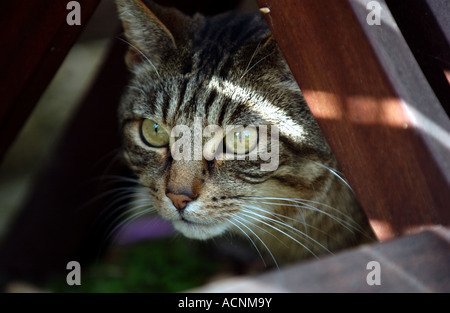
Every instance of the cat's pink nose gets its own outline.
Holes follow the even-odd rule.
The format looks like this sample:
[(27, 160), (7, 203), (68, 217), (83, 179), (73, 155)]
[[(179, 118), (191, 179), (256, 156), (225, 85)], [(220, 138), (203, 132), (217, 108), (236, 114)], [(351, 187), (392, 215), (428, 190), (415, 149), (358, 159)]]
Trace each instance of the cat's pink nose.
[(180, 212), (184, 210), (189, 202), (193, 201), (193, 199), (188, 196), (184, 194), (168, 193), (166, 193), (166, 195), (172, 202), (177, 209)]

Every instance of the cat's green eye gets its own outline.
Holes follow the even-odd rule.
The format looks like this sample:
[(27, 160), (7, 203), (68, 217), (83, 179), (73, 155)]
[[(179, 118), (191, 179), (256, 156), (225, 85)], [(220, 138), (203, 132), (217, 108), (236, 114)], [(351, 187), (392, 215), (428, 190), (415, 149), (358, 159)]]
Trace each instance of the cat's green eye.
[(170, 138), (168, 133), (156, 122), (150, 119), (143, 119), (140, 129), (141, 137), (144, 142), (148, 145), (152, 147), (165, 147), (169, 145)]
[(250, 152), (257, 146), (258, 140), (258, 132), (255, 126), (249, 126), (247, 127), (238, 127), (227, 133), (226, 137), (224, 139), (225, 148), (227, 153), (246, 154)]

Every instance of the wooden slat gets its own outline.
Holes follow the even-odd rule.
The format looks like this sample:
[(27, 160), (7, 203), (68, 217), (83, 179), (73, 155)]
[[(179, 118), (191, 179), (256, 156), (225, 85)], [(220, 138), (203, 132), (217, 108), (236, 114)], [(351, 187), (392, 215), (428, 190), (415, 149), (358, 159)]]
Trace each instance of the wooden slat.
[(100, 211), (106, 207), (110, 198), (100, 197), (105, 190), (101, 188), (102, 183), (112, 189), (118, 187), (107, 176), (124, 174), (119, 162), (113, 162), (121, 146), (116, 114), (119, 99), (128, 76), (123, 59), (127, 47), (123, 42), (116, 40), (103, 65), (99, 75), (71, 121), (40, 176), (36, 185), (24, 207), (0, 245), (0, 285), (3, 272), (5, 282), (11, 278), (35, 282), (45, 281), (52, 273), (64, 271), (67, 263), (72, 260), (82, 261), (99, 256), (106, 244), (105, 231), (117, 215), (105, 214), (101, 220), (97, 220)]
[(436, 95), (449, 116), (450, 112), (450, 1), (444, 0), (387, 0), (386, 2), (413, 54)]
[(343, 1), (309, 0), (258, 0), (259, 5), (270, 9), (266, 19), (313, 113), (324, 133), (344, 172), (366, 212), (378, 237), (383, 240), (397, 236), (427, 225), (450, 224), (450, 161), (450, 124), (448, 118), (420, 70), (383, 1), (378, 1), (383, 7), (381, 25), (370, 26), (366, 21), (367, 14), (366, 1), (347, 0)]
[[(197, 292), (232, 293), (251, 292), (256, 293), (297, 292), (365, 292), (370, 293), (385, 292), (450, 292), (450, 229), (441, 227), (437, 227), (418, 234), (404, 237), (380, 244), (365, 246), (316, 261), (291, 266), (278, 271), (273, 271), (262, 275), (243, 277), (218, 281), (207, 285), (195, 290)], [(376, 268), (368, 265), (372, 261), (378, 262), (379, 284), (367, 284), (367, 276), (370, 283), (376, 278), (375, 273), (370, 273)]]
[(55, 73), (66, 55), (81, 32), (86, 22), (97, 6), (100, 0), (79, 0), (81, 8), (81, 25), (69, 26), (65, 20), (69, 12), (66, 8), (68, 1), (51, 1), (31, 0), (24, 3), (17, 1), (0, 1), (0, 94), (2, 98), (0, 109), (0, 160), (14, 139), (34, 107), (36, 103)]

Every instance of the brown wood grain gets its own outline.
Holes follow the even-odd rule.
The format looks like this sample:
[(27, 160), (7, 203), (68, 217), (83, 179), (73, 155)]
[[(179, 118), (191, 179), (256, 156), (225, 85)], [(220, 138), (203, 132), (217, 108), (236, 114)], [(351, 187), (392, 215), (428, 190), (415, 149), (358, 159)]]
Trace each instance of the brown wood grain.
[(369, 11), (362, 5), (365, 1), (283, 0), (258, 0), (259, 5), (270, 9), (266, 19), (313, 113), (325, 135), (356, 195), (365, 210), (378, 237), (383, 240), (397, 236), (427, 225), (450, 224), (450, 184), (449, 145), (450, 123), (445, 113), (416, 63), (395, 24), (391, 22), (387, 6), (383, 11), (383, 23), (379, 26), (369, 26), (365, 20)]
[(71, 11), (66, 9), (68, 1), (49, 1), (31, 0), (24, 3), (17, 1), (1, 1), (0, 7), (0, 94), (2, 98), (0, 109), (0, 160), (14, 139), (34, 107), (36, 103), (50, 81), (91, 15), (97, 6), (100, 0), (79, 0), (81, 8), (81, 25), (69, 26), (66, 21), (67, 14)]

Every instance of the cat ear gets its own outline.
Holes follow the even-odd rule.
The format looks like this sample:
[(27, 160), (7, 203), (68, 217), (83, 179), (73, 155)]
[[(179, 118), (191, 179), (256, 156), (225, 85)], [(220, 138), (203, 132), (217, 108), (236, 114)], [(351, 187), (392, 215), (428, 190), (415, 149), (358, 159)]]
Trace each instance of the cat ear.
[(140, 0), (116, 0), (119, 16), (123, 25), (126, 39), (130, 45), (126, 58), (126, 62), (129, 68), (132, 69), (144, 62), (150, 65), (156, 69), (161, 62), (163, 56), (175, 50), (178, 44), (182, 44), (185, 39), (186, 30), (189, 25), (190, 18), (175, 9), (163, 8), (150, 1)]

